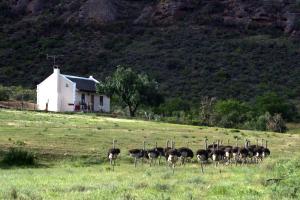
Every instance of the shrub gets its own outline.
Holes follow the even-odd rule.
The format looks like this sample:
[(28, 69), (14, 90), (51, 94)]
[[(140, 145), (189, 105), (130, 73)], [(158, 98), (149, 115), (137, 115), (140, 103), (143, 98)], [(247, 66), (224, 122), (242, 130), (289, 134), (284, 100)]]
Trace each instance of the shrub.
[(267, 112), (269, 112), (273, 116), (276, 112), (277, 113), (281, 114), (283, 118), (289, 121), (292, 121), (296, 117), (298, 113), (297, 112), (296, 106), (290, 102), (286, 99), (283, 98), (275, 93), (271, 92), (272, 93), (267, 93), (261, 96), (257, 96), (255, 106), (257, 114), (263, 114)]
[(10, 148), (8, 152), (4, 155), (4, 157), (2, 161), (3, 164), (13, 166), (13, 165), (18, 166), (28, 166), (35, 165), (35, 157), (33, 154), (33, 153), (27, 151), (20, 148)]
[(214, 110), (216, 118), (216, 124), (220, 126), (228, 128), (237, 127), (241, 124), (245, 122), (248, 118), (247, 114), (248, 114), (250, 110), (249, 106), (245, 103), (235, 100), (221, 100), (216, 103), (214, 107)]
[(5, 101), (9, 100), (9, 93), (8, 89), (0, 85), (0, 101)]

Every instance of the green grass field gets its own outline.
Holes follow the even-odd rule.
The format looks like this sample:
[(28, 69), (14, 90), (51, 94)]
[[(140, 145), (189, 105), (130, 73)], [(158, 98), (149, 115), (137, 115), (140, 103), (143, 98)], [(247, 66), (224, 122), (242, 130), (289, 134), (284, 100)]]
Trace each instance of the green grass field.
[[(8, 148), (14, 146), (20, 146), (35, 153), (39, 164), (35, 167), (0, 167), (0, 199), (137, 199), (154, 200), (167, 199), (277, 199), (300, 199), (300, 126), (296, 124), (291, 125), (291, 130), (285, 134), (227, 129), (180, 125), (154, 122), (110, 118), (93, 115), (73, 114), (74, 115), (0, 110), (0, 152), (2, 156)], [(204, 174), (200, 173), (199, 165), (195, 162), (182, 166), (177, 166), (173, 175), (172, 170), (164, 165), (152, 167), (146, 164), (139, 163), (137, 168), (133, 167), (133, 162), (127, 153), (129, 148), (142, 148), (143, 141), (147, 141), (147, 148), (153, 147), (157, 140), (159, 146), (164, 146), (167, 139), (175, 139), (177, 147), (184, 146), (189, 142), (189, 146), (195, 151), (203, 146), (205, 135), (211, 141), (218, 139), (225, 141), (229, 140), (234, 144), (234, 137), (238, 136), (242, 140), (247, 138), (254, 142), (256, 138), (268, 139), (271, 156), (258, 165), (230, 166), (221, 165), (217, 167), (210, 165), (206, 166)], [(107, 149), (111, 147), (113, 138), (118, 140), (117, 145), (122, 151), (114, 171), (105, 158)]]

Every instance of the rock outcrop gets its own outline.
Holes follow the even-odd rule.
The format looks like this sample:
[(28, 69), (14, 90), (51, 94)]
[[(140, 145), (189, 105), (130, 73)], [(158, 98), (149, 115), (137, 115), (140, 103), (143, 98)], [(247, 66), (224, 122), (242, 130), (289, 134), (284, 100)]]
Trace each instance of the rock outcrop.
[(139, 24), (163, 24), (165, 25), (173, 23), (178, 19), (184, 16), (184, 14), (190, 10), (194, 7), (194, 4), (189, 0), (164, 0), (155, 5), (149, 5), (145, 7), (141, 14), (134, 22), (134, 23)]
[(118, 18), (119, 14), (118, 7), (116, 0), (87, 0), (82, 6), (79, 11), (79, 12), (78, 16), (80, 21), (98, 23), (96, 24), (107, 23), (114, 21)]
[[(157, 25), (170, 25), (175, 23), (186, 16), (190, 15), (209, 18), (218, 20), (225, 25), (236, 26), (243, 28), (263, 28), (276, 27), (282, 30), (286, 33), (295, 36), (299, 35), (300, 25), (300, 4), (293, 0), (209, 0), (205, 1), (185, 0), (168, 0), (152, 1), (148, 2), (144, 1), (120, 0), (73, 0), (59, 1), (37, 0), (9, 0), (10, 5), (12, 10), (15, 14), (27, 16), (38, 15), (46, 10), (50, 11), (56, 18), (67, 23), (97, 24), (98, 25), (111, 23), (120, 20), (128, 20), (127, 22), (136, 24)], [(193, 21), (193, 17), (188, 19)]]
[(14, 13), (15, 12), (17, 14), (31, 14), (36, 15), (40, 13), (43, 9), (46, 3), (46, 1), (44, 0), (17, 0), (19, 1), (15, 1), (11, 2), (11, 6)]

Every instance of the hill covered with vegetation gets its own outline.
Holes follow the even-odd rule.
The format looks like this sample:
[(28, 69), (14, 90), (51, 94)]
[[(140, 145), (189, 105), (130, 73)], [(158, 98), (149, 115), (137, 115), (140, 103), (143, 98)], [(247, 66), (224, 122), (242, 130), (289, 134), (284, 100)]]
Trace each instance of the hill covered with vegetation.
[(299, 1), (292, 1), (272, 0), (268, 1), (260, 0), (249, 1), (243, 0), (215, 0), (211, 1), (183, 0), (121, 0), (117, 1), (107, 0), (88, 0), (62, 1), (26, 0), (11, 1), (5, 0), (0, 3), (0, 83), (7, 85), (20, 85), (33, 88), (53, 71), (51, 62), (46, 60), (46, 54), (65, 55), (58, 60), (62, 73), (86, 76), (93, 74), (97, 79), (102, 79), (113, 72), (118, 64), (128, 65), (141, 72), (145, 72), (155, 78), (161, 85), (160, 89), (169, 97), (181, 97), (189, 101), (198, 103), (200, 97), (207, 96), (212, 96), (220, 98), (238, 98), (247, 101), (266, 92), (273, 91), (290, 99), (298, 99), (300, 92), (300, 45), (298, 41), (299, 37)]

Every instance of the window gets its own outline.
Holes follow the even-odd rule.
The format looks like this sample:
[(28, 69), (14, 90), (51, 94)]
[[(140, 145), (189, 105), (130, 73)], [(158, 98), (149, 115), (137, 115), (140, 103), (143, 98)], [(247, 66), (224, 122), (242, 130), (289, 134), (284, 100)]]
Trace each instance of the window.
[(100, 96), (100, 106), (103, 106), (103, 96)]
[(81, 102), (84, 103), (85, 103), (85, 96), (84, 92), (81, 96)]
[(66, 85), (64, 86), (68, 87), (70, 86), (66, 83)]

